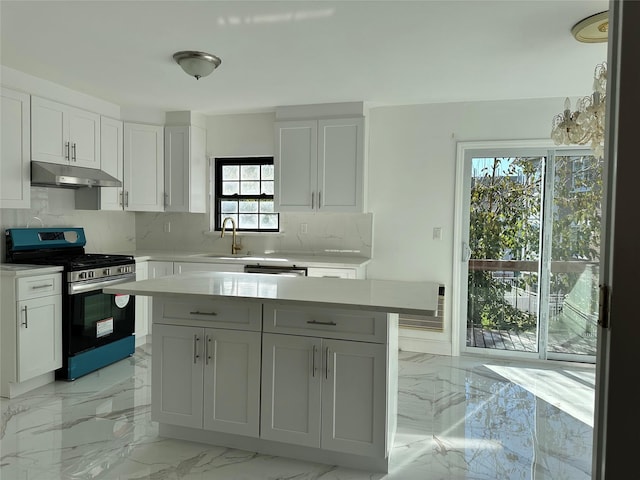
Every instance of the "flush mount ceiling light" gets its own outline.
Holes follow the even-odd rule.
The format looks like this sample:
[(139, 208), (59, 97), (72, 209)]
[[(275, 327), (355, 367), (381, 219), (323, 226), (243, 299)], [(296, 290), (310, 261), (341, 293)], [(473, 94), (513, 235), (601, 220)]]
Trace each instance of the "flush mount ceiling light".
[(174, 59), (186, 73), (198, 79), (208, 75), (221, 64), (221, 59), (214, 55), (208, 53), (197, 51), (181, 51), (175, 53), (173, 56)]
[(608, 10), (585, 18), (572, 27), (571, 32), (578, 41), (586, 43), (595, 43), (606, 42), (608, 39)]

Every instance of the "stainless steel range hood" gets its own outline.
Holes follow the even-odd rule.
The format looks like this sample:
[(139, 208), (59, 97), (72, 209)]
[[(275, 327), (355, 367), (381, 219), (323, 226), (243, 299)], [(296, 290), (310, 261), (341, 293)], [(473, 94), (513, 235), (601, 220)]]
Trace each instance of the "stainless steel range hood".
[(67, 188), (96, 187), (121, 187), (123, 182), (101, 170), (70, 165), (63, 165), (43, 162), (31, 161), (31, 184), (35, 186), (60, 187)]

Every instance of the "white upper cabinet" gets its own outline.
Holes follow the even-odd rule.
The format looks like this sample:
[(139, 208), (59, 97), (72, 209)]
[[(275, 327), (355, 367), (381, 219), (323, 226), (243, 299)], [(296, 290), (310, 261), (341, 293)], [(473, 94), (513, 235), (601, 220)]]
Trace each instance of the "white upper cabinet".
[(126, 122), (124, 126), (124, 206), (125, 210), (138, 211), (164, 211), (164, 126), (132, 123)]
[(316, 208), (315, 199), (317, 187), (317, 148), (318, 138), (317, 121), (304, 121), (296, 121), (276, 122), (276, 155), (274, 160), (275, 174), (275, 189), (274, 196), (278, 211), (312, 211)]
[[(124, 178), (123, 149), (123, 122), (119, 120), (106, 117), (101, 117), (101, 132), (100, 143), (101, 169), (122, 182)], [(124, 206), (123, 203), (123, 187), (103, 187), (99, 189), (100, 191), (101, 202), (99, 208), (103, 210), (122, 210)]]
[(100, 168), (100, 115), (73, 107), (34, 96), (31, 102), (31, 137), (32, 145), (31, 156), (32, 160), (61, 164), (71, 164), (82, 167), (95, 168)]
[(0, 157), (0, 208), (30, 208), (30, 98), (27, 94), (2, 87), (0, 91), (0, 111), (1, 117), (0, 130), (2, 134)]
[(206, 213), (206, 130), (196, 126), (166, 126), (164, 135), (165, 157), (164, 173), (165, 177), (165, 211), (172, 212)]
[(311, 120), (293, 120), (276, 122), (276, 155), (274, 160), (276, 176), (275, 200), (279, 211), (352, 212), (362, 212), (364, 208), (363, 186), (364, 182), (364, 117)]
[(353, 118), (322, 120), (318, 121), (318, 192), (317, 206), (319, 211), (346, 212), (363, 212), (364, 150), (364, 118)]

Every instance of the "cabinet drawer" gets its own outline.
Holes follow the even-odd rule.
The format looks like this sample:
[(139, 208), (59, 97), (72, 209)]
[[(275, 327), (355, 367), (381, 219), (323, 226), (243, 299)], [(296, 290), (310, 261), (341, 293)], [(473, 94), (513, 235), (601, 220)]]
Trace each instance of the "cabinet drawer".
[(165, 299), (154, 297), (153, 310), (153, 322), (165, 324), (186, 325), (257, 331), (261, 331), (262, 304), (250, 302), (229, 302), (205, 299)]
[(356, 279), (356, 269), (348, 268), (336, 268), (314, 267), (309, 267), (307, 273), (308, 276), (313, 277), (339, 278)]
[(380, 312), (368, 312), (355, 310), (303, 307), (299, 307), (288, 305), (272, 304), (264, 306), (264, 331), (269, 332), (361, 341), (380, 343), (387, 343), (387, 314)]
[(52, 295), (56, 295), (61, 293), (61, 275), (57, 273), (53, 274), (26, 277), (17, 278), (17, 300), (25, 300)]

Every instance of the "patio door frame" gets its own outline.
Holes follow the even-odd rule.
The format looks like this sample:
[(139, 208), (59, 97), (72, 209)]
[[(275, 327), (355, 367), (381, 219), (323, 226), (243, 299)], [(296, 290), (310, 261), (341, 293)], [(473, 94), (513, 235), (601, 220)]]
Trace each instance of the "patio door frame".
[[(457, 149), (453, 249), (452, 328), (452, 355), (456, 356), (462, 353), (470, 353), (498, 357), (513, 357), (532, 360), (557, 360), (587, 362), (595, 363), (595, 356), (548, 352), (548, 342), (549, 284), (551, 260), (550, 256), (553, 189), (553, 176), (555, 156), (570, 154), (590, 154), (588, 148), (581, 146), (557, 146), (550, 140), (542, 140), (458, 142)], [(483, 156), (490, 157), (515, 157), (524, 155), (545, 157), (542, 179), (544, 183), (542, 193), (542, 224), (540, 242), (539, 293), (537, 336), (538, 352), (509, 351), (466, 346), (466, 327), (468, 287), (468, 238), (470, 215), (470, 191), (471, 177), (469, 169), (471, 158)]]

